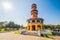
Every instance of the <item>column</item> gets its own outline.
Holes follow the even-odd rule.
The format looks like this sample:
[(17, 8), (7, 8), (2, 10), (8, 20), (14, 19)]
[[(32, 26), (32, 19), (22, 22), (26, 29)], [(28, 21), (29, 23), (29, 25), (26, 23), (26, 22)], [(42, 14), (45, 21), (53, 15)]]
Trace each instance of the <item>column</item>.
[(40, 19), (40, 23), (41, 25), (41, 21)]
[(41, 25), (41, 31), (42, 29), (42, 23)]
[(30, 24), (30, 31), (32, 31), (32, 24)]
[(28, 24), (27, 26), (27, 31), (28, 29)]
[(32, 20), (30, 20), (30, 23), (32, 23)]
[(36, 27), (35, 28), (37, 32), (38, 30), (38, 29), (37, 25), (35, 25)]
[(37, 20), (35, 20), (35, 23), (37, 23)]
[(42, 29), (44, 29), (44, 25), (42, 25)]

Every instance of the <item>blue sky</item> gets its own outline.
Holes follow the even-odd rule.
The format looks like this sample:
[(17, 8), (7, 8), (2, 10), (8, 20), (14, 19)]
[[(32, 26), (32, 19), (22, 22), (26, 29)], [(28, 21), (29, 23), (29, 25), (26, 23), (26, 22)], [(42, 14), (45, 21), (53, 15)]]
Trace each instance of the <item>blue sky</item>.
[(26, 20), (30, 18), (31, 18), (31, 6), (33, 3), (37, 4), (38, 13), (38, 17), (40, 17), (44, 19), (44, 24), (60, 24), (60, 0), (0, 0), (0, 22), (3, 21), (13, 21), (17, 24), (21, 24), (26, 25), (27, 24)]

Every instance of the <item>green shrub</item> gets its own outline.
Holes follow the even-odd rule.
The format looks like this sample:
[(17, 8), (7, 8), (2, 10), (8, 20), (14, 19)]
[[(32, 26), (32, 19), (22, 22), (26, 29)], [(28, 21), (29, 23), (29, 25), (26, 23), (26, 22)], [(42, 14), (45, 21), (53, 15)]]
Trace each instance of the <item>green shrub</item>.
[(10, 31), (10, 28), (6, 28), (6, 31)]
[(16, 29), (18, 28), (13, 28), (14, 31), (18, 30)]
[(10, 28), (10, 31), (13, 31), (13, 28)]
[(17, 31), (15, 31), (14, 34), (21, 34)]
[(4, 28), (0, 30), (0, 32), (4, 32), (6, 30)]
[(41, 34), (42, 37), (54, 38), (55, 38), (55, 35), (51, 34)]
[(47, 37), (50, 38), (55, 38), (55, 35), (51, 34), (47, 34)]
[(46, 34), (41, 34), (42, 37), (46, 37)]
[(52, 32), (53, 35), (57, 35), (56, 34)]
[(48, 28), (48, 30), (51, 30), (51, 28)]

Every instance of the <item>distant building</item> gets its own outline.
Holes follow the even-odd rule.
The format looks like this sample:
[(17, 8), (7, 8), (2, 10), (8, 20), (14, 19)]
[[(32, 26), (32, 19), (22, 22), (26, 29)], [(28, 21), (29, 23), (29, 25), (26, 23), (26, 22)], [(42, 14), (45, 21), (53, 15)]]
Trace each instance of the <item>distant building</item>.
[(44, 29), (44, 24), (43, 23), (44, 19), (42, 18), (38, 18), (38, 14), (37, 5), (36, 4), (32, 4), (31, 10), (31, 14), (32, 18), (30, 18), (27, 20), (28, 24), (27, 25), (27, 30), (32, 31), (38, 31), (40, 28), (40, 30)]

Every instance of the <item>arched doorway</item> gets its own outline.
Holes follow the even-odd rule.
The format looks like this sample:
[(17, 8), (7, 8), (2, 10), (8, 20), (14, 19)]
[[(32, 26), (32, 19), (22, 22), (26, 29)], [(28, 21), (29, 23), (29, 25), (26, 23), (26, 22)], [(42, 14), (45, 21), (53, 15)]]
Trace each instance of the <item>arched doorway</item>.
[(28, 30), (30, 30), (30, 24), (28, 27)]
[(39, 25), (37, 25), (39, 31), (41, 28), (41, 26)]
[(32, 31), (35, 31), (35, 25), (32, 25)]

